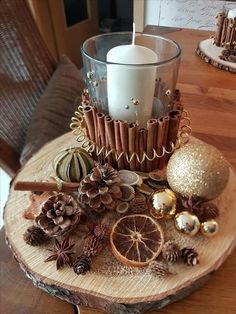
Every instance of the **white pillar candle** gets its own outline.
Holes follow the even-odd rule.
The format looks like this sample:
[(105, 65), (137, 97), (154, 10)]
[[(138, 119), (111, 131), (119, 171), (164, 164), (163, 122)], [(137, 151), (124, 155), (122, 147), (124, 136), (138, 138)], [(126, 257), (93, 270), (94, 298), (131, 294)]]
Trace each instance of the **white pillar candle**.
[[(135, 45), (134, 40), (135, 33), (133, 30), (133, 37), (132, 44), (117, 46), (111, 49), (107, 54), (107, 62), (117, 63), (119, 64), (107, 64), (107, 83), (108, 105), (109, 115), (114, 119), (119, 119), (131, 122), (138, 121), (139, 126), (145, 126), (147, 120), (151, 118), (155, 86), (156, 70), (156, 66), (143, 66), (146, 64), (156, 63), (158, 59), (157, 54), (152, 50), (143, 46)], [(138, 100), (139, 105), (134, 105), (132, 100)]]
[(227, 17), (233, 19), (236, 17), (236, 6), (234, 9), (230, 9), (228, 12), (228, 13)]

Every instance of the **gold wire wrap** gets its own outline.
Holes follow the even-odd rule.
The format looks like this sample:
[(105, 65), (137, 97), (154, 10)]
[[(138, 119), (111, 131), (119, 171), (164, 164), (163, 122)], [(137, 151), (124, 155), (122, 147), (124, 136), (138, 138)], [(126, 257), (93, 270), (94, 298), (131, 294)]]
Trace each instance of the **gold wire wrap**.
[(113, 149), (109, 149), (105, 146), (101, 147), (98, 146), (87, 137), (85, 129), (85, 124), (83, 112), (83, 107), (78, 105), (78, 109), (75, 113), (75, 115), (71, 120), (70, 128), (72, 129), (72, 133), (76, 136), (76, 140), (80, 143), (82, 148), (86, 149), (88, 152), (93, 153), (93, 152), (98, 156), (104, 154), (105, 159), (106, 158), (113, 153), (113, 157), (114, 155), (117, 162), (123, 155), (127, 162), (131, 163), (134, 158), (136, 158), (137, 162), (141, 164), (146, 160), (152, 161), (156, 158), (160, 158), (167, 154), (173, 154), (174, 150), (180, 147), (188, 142), (192, 131), (191, 126), (191, 121), (186, 110), (183, 110), (181, 117), (181, 121), (175, 146), (173, 142), (169, 143), (172, 149), (168, 150), (163, 145), (161, 154), (158, 154), (156, 150), (153, 147), (153, 153), (150, 158), (144, 151), (141, 159), (138, 154), (134, 152), (130, 155), (124, 152), (119, 153)]

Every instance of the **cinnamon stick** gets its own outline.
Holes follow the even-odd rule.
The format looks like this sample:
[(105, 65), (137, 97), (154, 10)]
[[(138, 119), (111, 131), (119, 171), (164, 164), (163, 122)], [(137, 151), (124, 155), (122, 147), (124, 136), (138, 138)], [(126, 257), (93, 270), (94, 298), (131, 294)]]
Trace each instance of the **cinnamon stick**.
[(89, 101), (89, 97), (88, 90), (86, 89), (84, 89), (81, 95), (82, 101)]
[[(128, 123), (123, 121), (120, 121), (120, 128), (121, 142), (122, 150), (126, 155), (126, 153), (128, 154), (129, 153), (128, 140)], [(129, 164), (126, 159), (124, 156), (125, 169), (129, 169)]]
[[(164, 132), (163, 137), (162, 146), (166, 148), (167, 143), (167, 139), (169, 126), (169, 116), (165, 116), (163, 119), (164, 128)], [(159, 165), (159, 169), (161, 170), (165, 166), (166, 158), (166, 153), (164, 156), (160, 158)]]
[(216, 30), (215, 34), (214, 41), (216, 45), (216, 46), (220, 46), (221, 40), (221, 38), (222, 30), (225, 18), (226, 18), (224, 12), (220, 13), (219, 13), (217, 17)]
[[(146, 152), (147, 142), (147, 129), (145, 128), (140, 128), (138, 131), (138, 139), (139, 153), (139, 157), (140, 161), (141, 161), (143, 157), (143, 153)], [(140, 171), (145, 172), (146, 172), (146, 159), (144, 159), (144, 160), (140, 165)]]
[[(120, 155), (122, 152), (121, 136), (120, 133), (120, 121), (118, 120), (114, 120), (115, 139), (115, 145), (117, 154)], [(117, 161), (118, 169), (124, 169), (125, 164), (124, 163), (124, 156), (122, 155)]]
[(106, 146), (105, 133), (105, 124), (104, 120), (105, 116), (103, 113), (97, 113), (96, 115), (97, 119), (98, 133), (98, 140), (99, 146)]
[(26, 181), (17, 181), (14, 186), (14, 190), (23, 191), (37, 191), (41, 192), (46, 191), (57, 191), (59, 190), (63, 192), (68, 192), (77, 191), (79, 186), (79, 183), (65, 182), (61, 183), (61, 188), (59, 189), (58, 190), (59, 186), (56, 182), (38, 182), (32, 181), (34, 182)]
[(92, 110), (93, 118), (95, 133), (95, 141), (97, 145), (99, 145), (98, 132), (97, 115), (96, 117), (97, 113), (97, 107), (95, 106), (93, 106)]
[[(128, 131), (129, 145), (129, 157), (131, 157), (133, 153), (137, 152), (136, 151), (137, 135), (137, 124), (135, 123), (130, 123), (128, 127)], [(137, 163), (136, 156), (134, 156), (132, 160), (130, 162), (130, 170), (135, 171), (133, 170), (138, 170), (137, 167)]]
[(89, 105), (91, 106), (86, 106), (83, 111), (84, 113), (85, 120), (89, 138), (94, 142), (96, 141), (95, 134), (95, 129), (93, 117), (93, 106)]
[[(161, 155), (163, 150), (162, 147), (163, 140), (164, 136), (164, 128), (165, 126), (163, 117), (157, 120), (158, 124), (157, 135), (156, 141), (157, 153), (159, 156)], [(155, 168), (158, 169), (159, 167), (160, 158), (157, 158), (155, 164)]]
[(225, 43), (227, 29), (228, 27), (228, 18), (225, 18), (223, 24), (222, 31), (221, 35), (220, 46), (223, 47)]
[[(158, 128), (157, 121), (159, 120), (155, 119), (149, 119), (147, 122), (147, 146), (146, 151), (149, 158), (152, 158), (154, 153), (153, 152), (153, 148), (156, 149), (156, 145), (157, 129)], [(147, 170), (148, 172), (152, 171), (155, 167), (155, 160), (151, 161), (147, 160), (146, 165)]]
[[(172, 143), (175, 145), (177, 137), (179, 127), (181, 116), (181, 112), (177, 110), (173, 110), (168, 113), (169, 119), (169, 123), (167, 141), (167, 150), (170, 151), (172, 147), (171, 144)], [(167, 159), (167, 161), (170, 157), (170, 154), (168, 154)]]
[[(114, 127), (114, 123), (111, 117), (109, 116), (105, 116), (104, 120), (105, 124), (105, 134), (106, 146), (110, 152), (111, 149), (115, 149), (115, 144)], [(113, 158), (113, 154), (112, 153), (109, 153), (108, 157), (107, 155), (107, 161), (110, 165), (115, 166), (117, 166), (113, 163), (115, 162), (115, 158)]]

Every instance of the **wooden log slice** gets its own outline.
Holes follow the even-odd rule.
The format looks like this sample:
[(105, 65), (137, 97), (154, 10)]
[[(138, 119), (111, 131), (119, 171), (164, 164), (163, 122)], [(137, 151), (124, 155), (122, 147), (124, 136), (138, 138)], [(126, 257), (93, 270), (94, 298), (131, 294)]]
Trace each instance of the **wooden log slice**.
[(205, 62), (210, 64), (213, 66), (218, 68), (229, 72), (236, 73), (236, 63), (225, 61), (219, 58), (222, 52), (225, 48), (219, 47), (215, 45), (213, 45), (213, 39), (205, 39), (207, 40), (200, 41), (196, 50), (196, 52)]
[[(67, 267), (57, 271), (53, 262), (43, 263), (48, 254), (47, 249), (43, 247), (37, 248), (29, 246), (23, 241), (23, 234), (28, 226), (32, 225), (31, 221), (26, 220), (22, 217), (23, 209), (27, 206), (28, 192), (16, 191), (11, 190), (9, 198), (5, 208), (4, 216), (7, 241), (13, 253), (23, 270), (36, 286), (51, 294), (76, 305), (85, 305), (91, 307), (98, 308), (110, 313), (141, 313), (152, 308), (161, 308), (188, 295), (195, 290), (207, 280), (210, 274), (219, 268), (234, 248), (236, 241), (236, 176), (231, 168), (229, 182), (225, 190), (217, 200), (221, 215), (218, 219), (220, 230), (214, 238), (206, 238), (200, 234), (191, 239), (179, 234), (170, 223), (169, 227), (172, 237), (182, 246), (189, 245), (195, 247), (200, 257), (200, 264), (194, 267), (189, 267), (181, 263), (174, 265), (174, 274), (161, 278), (156, 277), (147, 272), (132, 272), (117, 276), (113, 275), (108, 276), (109, 271), (102, 273), (94, 271), (78, 277), (71, 268)], [(24, 167), (18, 174), (15, 180), (44, 180), (53, 174), (51, 161), (59, 149), (77, 146), (74, 136), (70, 134), (66, 134), (43, 147)], [(106, 258), (112, 259), (112, 255), (107, 257), (104, 253), (100, 258), (100, 262), (104, 257), (104, 265), (106, 269)], [(170, 238), (170, 233), (165, 235), (166, 239)]]

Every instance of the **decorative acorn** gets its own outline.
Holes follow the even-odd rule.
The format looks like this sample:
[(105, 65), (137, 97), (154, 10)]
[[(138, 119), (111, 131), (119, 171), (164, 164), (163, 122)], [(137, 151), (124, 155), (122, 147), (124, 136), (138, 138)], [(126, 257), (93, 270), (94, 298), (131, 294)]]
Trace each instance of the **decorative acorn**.
[(80, 148), (71, 148), (60, 151), (56, 156), (53, 161), (53, 167), (57, 177), (64, 181), (69, 182), (80, 182), (91, 170), (94, 166), (94, 161), (88, 153), (84, 149)]

